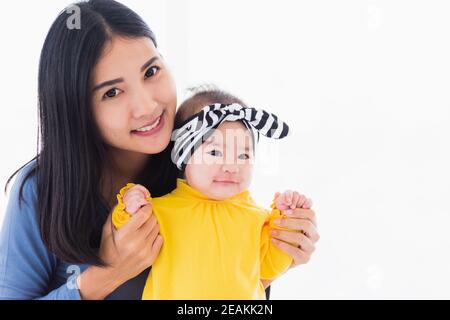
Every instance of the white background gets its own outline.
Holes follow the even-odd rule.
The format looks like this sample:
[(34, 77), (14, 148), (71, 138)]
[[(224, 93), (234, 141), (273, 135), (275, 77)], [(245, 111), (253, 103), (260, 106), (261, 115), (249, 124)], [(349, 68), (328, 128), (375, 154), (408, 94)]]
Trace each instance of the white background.
[[(377, 299), (450, 298), (450, 237), (448, 233), (450, 222), (450, 154), (449, 149), (450, 125), (450, 45), (450, 4), (446, 1), (331, 1), (248, 1), (175, 0), (165, 1), (127, 1), (122, 1), (143, 17), (157, 35), (161, 51), (168, 61), (176, 78), (181, 100), (186, 86), (212, 82), (238, 95), (250, 105), (268, 109), (287, 121), (295, 131), (290, 138), (275, 145), (263, 141), (259, 160), (263, 162), (269, 153), (271, 166), (259, 166), (252, 187), (254, 197), (267, 206), (276, 190), (295, 189), (313, 198), (322, 238), (310, 263), (290, 271), (274, 283), (271, 295), (275, 299)], [(0, 182), (3, 188), (7, 176), (36, 154), (37, 118), (36, 106), (38, 58), (46, 34), (53, 20), (69, 1), (10, 2), (2, 7), (0, 14), (0, 71), (1, 107), (0, 124), (1, 151)], [(0, 221), (3, 216), (7, 201), (2, 192), (0, 200)]]

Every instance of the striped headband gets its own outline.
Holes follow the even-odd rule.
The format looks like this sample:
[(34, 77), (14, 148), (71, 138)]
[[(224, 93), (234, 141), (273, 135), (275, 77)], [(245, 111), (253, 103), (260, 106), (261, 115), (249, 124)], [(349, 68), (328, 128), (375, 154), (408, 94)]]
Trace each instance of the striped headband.
[(227, 121), (242, 121), (246, 127), (252, 134), (254, 146), (259, 139), (259, 133), (269, 138), (277, 139), (281, 139), (285, 137), (289, 134), (289, 127), (275, 115), (260, 109), (251, 108), (242, 106), (239, 104), (236, 103), (232, 104), (214, 104), (204, 107), (201, 111), (184, 121), (172, 134), (171, 140), (175, 142), (171, 154), (171, 159), (178, 169), (183, 170), (189, 159), (197, 148), (207, 139), (222, 122)]

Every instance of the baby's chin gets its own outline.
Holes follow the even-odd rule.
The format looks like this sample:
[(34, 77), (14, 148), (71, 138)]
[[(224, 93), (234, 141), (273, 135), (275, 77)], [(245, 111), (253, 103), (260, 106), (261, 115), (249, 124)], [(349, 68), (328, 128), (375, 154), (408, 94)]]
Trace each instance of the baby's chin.
[(225, 200), (234, 196), (242, 192), (240, 185), (236, 183), (236, 184), (229, 185), (220, 183), (215, 183), (213, 182), (207, 193), (208, 197), (214, 200)]

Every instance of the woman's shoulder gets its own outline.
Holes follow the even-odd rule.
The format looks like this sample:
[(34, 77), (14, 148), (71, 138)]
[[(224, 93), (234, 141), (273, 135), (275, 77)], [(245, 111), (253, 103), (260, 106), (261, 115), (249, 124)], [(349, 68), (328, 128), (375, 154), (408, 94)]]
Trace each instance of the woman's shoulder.
[(48, 288), (58, 261), (55, 255), (48, 249), (41, 239), (37, 210), (36, 165), (36, 161), (31, 161), (18, 170), (14, 178), (14, 182), (8, 194), (8, 201), (4, 218), (1, 226), (0, 237), (0, 298), (12, 298), (25, 299), (43, 296)]
[(9, 196), (9, 201), (16, 204), (21, 205), (23, 201), (26, 205), (31, 206), (35, 205), (37, 200), (37, 190), (36, 177), (37, 163), (36, 159), (33, 159), (17, 171), (14, 182), (11, 188)]
[(18, 170), (8, 196), (8, 201), (4, 217), (2, 222), (0, 236), (0, 255), (3, 249), (12, 250), (6, 247), (11, 244), (14, 244), (13, 247), (19, 246), (20, 250), (25, 250), (28, 244), (33, 244), (34, 250), (39, 246), (43, 245), (40, 233), (37, 204), (36, 167), (36, 161), (31, 161)]
[(36, 173), (37, 163), (35, 159), (26, 164), (16, 172), (11, 189), (7, 195), (8, 201), (3, 224), (10, 224), (14, 221), (19, 222), (25, 220), (36, 219), (37, 192), (36, 179)]

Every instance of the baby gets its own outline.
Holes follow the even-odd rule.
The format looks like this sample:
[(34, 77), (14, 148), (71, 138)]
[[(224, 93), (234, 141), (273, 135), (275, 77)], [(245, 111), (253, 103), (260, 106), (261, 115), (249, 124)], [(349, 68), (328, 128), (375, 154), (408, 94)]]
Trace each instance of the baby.
[(260, 134), (277, 139), (285, 138), (289, 131), (289, 127), (274, 115), (261, 110), (246, 107), (241, 100), (220, 90), (199, 91), (178, 108), (172, 139), (174, 143), (171, 158), (180, 171), (176, 189), (162, 197), (152, 198), (149, 191), (141, 185), (127, 184), (118, 195), (118, 203), (113, 212), (113, 222), (116, 228), (123, 226), (142, 206), (151, 202), (164, 240), (164, 244), (158, 257), (151, 269), (142, 295), (142, 299), (266, 299), (265, 292), (261, 279), (274, 279), (288, 269), (292, 262), (291, 256), (277, 248), (270, 240), (270, 228), (283, 229), (273, 225), (273, 220), (282, 217), (280, 210), (311, 207), (310, 200), (296, 192), (277, 193), (271, 206), (271, 211), (262, 208), (255, 203), (248, 190), (251, 180), (255, 147)]

